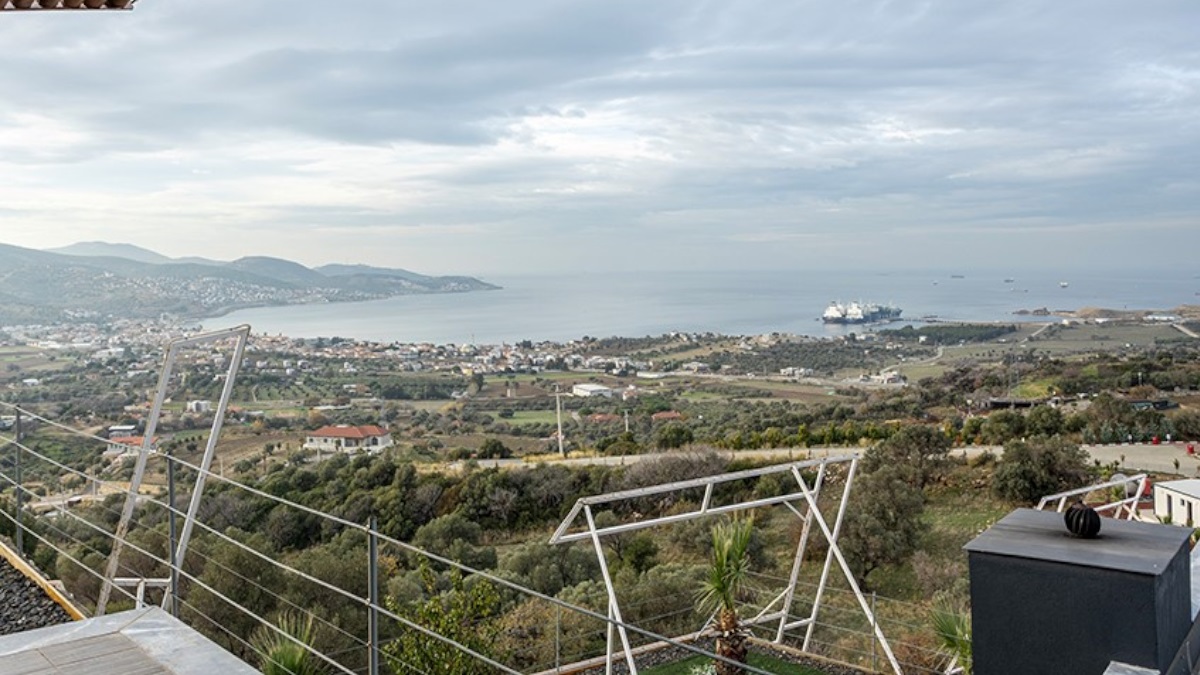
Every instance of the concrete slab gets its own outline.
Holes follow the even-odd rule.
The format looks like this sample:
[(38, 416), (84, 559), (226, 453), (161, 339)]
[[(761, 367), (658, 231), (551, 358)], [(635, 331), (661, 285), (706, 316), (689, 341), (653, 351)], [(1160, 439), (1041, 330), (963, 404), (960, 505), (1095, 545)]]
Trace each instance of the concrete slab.
[(92, 675), (204, 675), (217, 672), (227, 675), (253, 675), (259, 672), (159, 608), (152, 607), (0, 637), (0, 672), (9, 675), (76, 675), (82, 671)]

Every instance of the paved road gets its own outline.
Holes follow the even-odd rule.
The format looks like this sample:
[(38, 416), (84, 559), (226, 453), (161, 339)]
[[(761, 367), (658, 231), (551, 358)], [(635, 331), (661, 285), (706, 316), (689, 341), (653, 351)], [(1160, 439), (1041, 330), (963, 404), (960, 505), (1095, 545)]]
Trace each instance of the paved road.
[[(1191, 477), (1200, 475), (1200, 459), (1195, 455), (1188, 455), (1186, 451), (1187, 443), (1172, 443), (1159, 445), (1146, 444), (1114, 445), (1101, 446), (1095, 445), (1082, 446), (1094, 459), (1098, 459), (1103, 463), (1116, 462), (1127, 471), (1145, 471), (1170, 474), (1177, 473), (1184, 476)], [(1179, 470), (1175, 470), (1174, 459), (1179, 461)]]
[[(1127, 472), (1148, 471), (1158, 473), (1176, 473), (1186, 476), (1200, 476), (1200, 455), (1187, 455), (1185, 443), (1159, 444), (1081, 445), (1092, 458), (1106, 464), (1115, 461)], [(726, 455), (738, 458), (775, 459), (782, 461), (850, 455), (861, 451), (840, 447), (821, 447), (803, 449), (791, 448), (758, 450), (722, 451)], [(650, 453), (638, 455), (570, 458), (565, 460), (553, 459), (545, 462), (573, 466), (600, 465), (617, 466), (658, 459), (677, 453)], [(953, 450), (952, 455), (973, 457), (988, 451), (1000, 455), (1003, 450), (1001, 446), (970, 446)], [(499, 460), (479, 460), (478, 465), (484, 468), (529, 466), (535, 464), (522, 459), (503, 459)], [(1174, 465), (1176, 458), (1180, 462), (1177, 472)], [(451, 466), (461, 467), (463, 463), (459, 462)]]

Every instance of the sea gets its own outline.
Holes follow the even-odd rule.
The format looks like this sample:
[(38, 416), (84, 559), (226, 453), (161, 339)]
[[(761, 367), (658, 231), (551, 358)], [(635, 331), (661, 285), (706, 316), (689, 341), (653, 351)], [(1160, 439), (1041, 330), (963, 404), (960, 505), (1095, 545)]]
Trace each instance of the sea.
[(831, 301), (891, 304), (903, 309), (903, 321), (885, 325), (891, 328), (933, 320), (983, 322), (1043, 321), (1047, 318), (1016, 314), (1023, 310), (1075, 310), (1086, 307), (1169, 311), (1184, 304), (1200, 304), (1200, 275), (1190, 270), (1128, 270), (1100, 268), (1087, 271), (890, 271), (874, 269), (603, 273), (489, 276), (483, 280), (502, 286), (501, 290), (446, 294), (412, 295), (359, 303), (333, 303), (244, 309), (202, 322), (206, 330), (249, 324), (254, 332), (301, 338), (340, 337), (384, 343), (503, 344), (524, 340), (564, 342), (585, 337), (636, 337), (677, 332), (710, 332), (732, 335), (779, 333), (830, 337), (882, 327), (825, 325), (819, 318)]

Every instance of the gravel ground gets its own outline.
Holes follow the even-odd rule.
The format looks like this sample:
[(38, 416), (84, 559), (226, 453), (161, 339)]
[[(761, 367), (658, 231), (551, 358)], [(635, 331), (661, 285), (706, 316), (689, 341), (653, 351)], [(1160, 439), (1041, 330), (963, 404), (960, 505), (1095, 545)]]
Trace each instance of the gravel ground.
[(46, 595), (43, 590), (0, 557), (0, 636), (68, 622), (72, 620), (65, 610)]
[[(852, 667), (831, 663), (827, 661), (807, 658), (790, 651), (776, 650), (765, 644), (757, 642), (751, 646), (751, 651), (770, 654), (782, 660), (817, 669), (829, 675), (865, 675), (865, 672)], [(676, 647), (669, 647), (644, 654), (636, 659), (639, 670), (674, 662), (694, 656), (693, 652)], [(624, 675), (628, 674), (628, 668), (622, 658), (614, 662), (613, 673)], [(695, 646), (711, 652), (714, 646), (711, 639), (695, 641)], [(581, 672), (581, 675), (603, 675), (605, 669), (601, 667)]]

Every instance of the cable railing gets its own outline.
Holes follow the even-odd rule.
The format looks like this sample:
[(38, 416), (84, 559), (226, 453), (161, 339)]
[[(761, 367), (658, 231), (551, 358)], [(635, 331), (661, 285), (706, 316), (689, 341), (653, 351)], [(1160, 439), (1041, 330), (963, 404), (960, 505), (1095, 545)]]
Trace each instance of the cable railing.
[[(609, 631), (620, 624), (634, 637), (632, 648), (663, 644), (712, 659), (716, 656), (702, 646), (667, 636), (689, 634), (703, 626), (690, 596), (629, 602), (625, 610), (636, 621), (618, 622), (604, 614), (604, 592), (595, 592), (584, 606), (532, 590), (490, 571), (479, 569), (380, 532), (377, 527), (320, 511), (164, 452), (152, 454), (162, 473), (204, 475), (213, 493), (236, 492), (261, 509), (279, 508), (316, 522), (322, 544), (343, 547), (323, 558), (300, 551), (272, 552), (253, 544), (264, 533), (217, 527), (195, 518), (193, 543), (183, 560), (170, 559), (179, 535), (165, 523), (188, 516), (159, 484), (133, 496), (127, 483), (44, 450), (28, 435), (0, 434), (0, 489), (22, 505), (18, 515), (5, 508), (0, 513), (20, 537), (28, 534), (55, 570), (74, 570), (72, 594), (94, 607), (98, 589), (109, 581), (99, 565), (116, 544), (114, 526), (121, 515), (120, 498), (132, 498), (136, 504), (134, 523), (120, 543), (126, 552), (118, 568), (119, 576), (170, 580), (169, 591), (147, 589), (147, 597), (156, 601), (166, 598), (165, 607), (242, 658), (260, 664), (274, 657), (262, 647), (264, 635), (304, 649), (330, 673), (425, 672), (428, 668), (413, 660), (405, 645), (434, 646), (469, 658), (468, 672), (540, 673), (604, 655)], [(473, 645), (468, 638), (499, 618), (477, 617), (443, 633), (411, 617), (413, 608), (435, 599), (421, 592), (407, 603), (385, 601), (379, 592), (415, 568), (430, 567), (444, 587), (448, 571), (462, 576), (468, 583), (460, 593), (485, 584), (498, 595), (508, 617), (521, 606), (524, 613), (506, 620), (496, 644)], [(76, 443), (98, 446), (109, 442), (19, 407), (0, 405)], [(315, 638), (306, 642), (280, 628), (280, 617), (289, 613), (311, 623)], [(113, 586), (113, 610), (129, 607), (138, 601), (130, 588)], [(35, 504), (45, 508), (45, 514), (31, 519), (30, 511)], [(367, 542), (375, 542), (377, 553), (369, 557)], [(370, 575), (350, 574), (361, 569), (374, 570)], [(15, 474), (16, 465), (26, 473), (24, 478)], [(371, 590), (369, 576), (380, 580)], [(746, 672), (765, 672), (748, 666)]]

